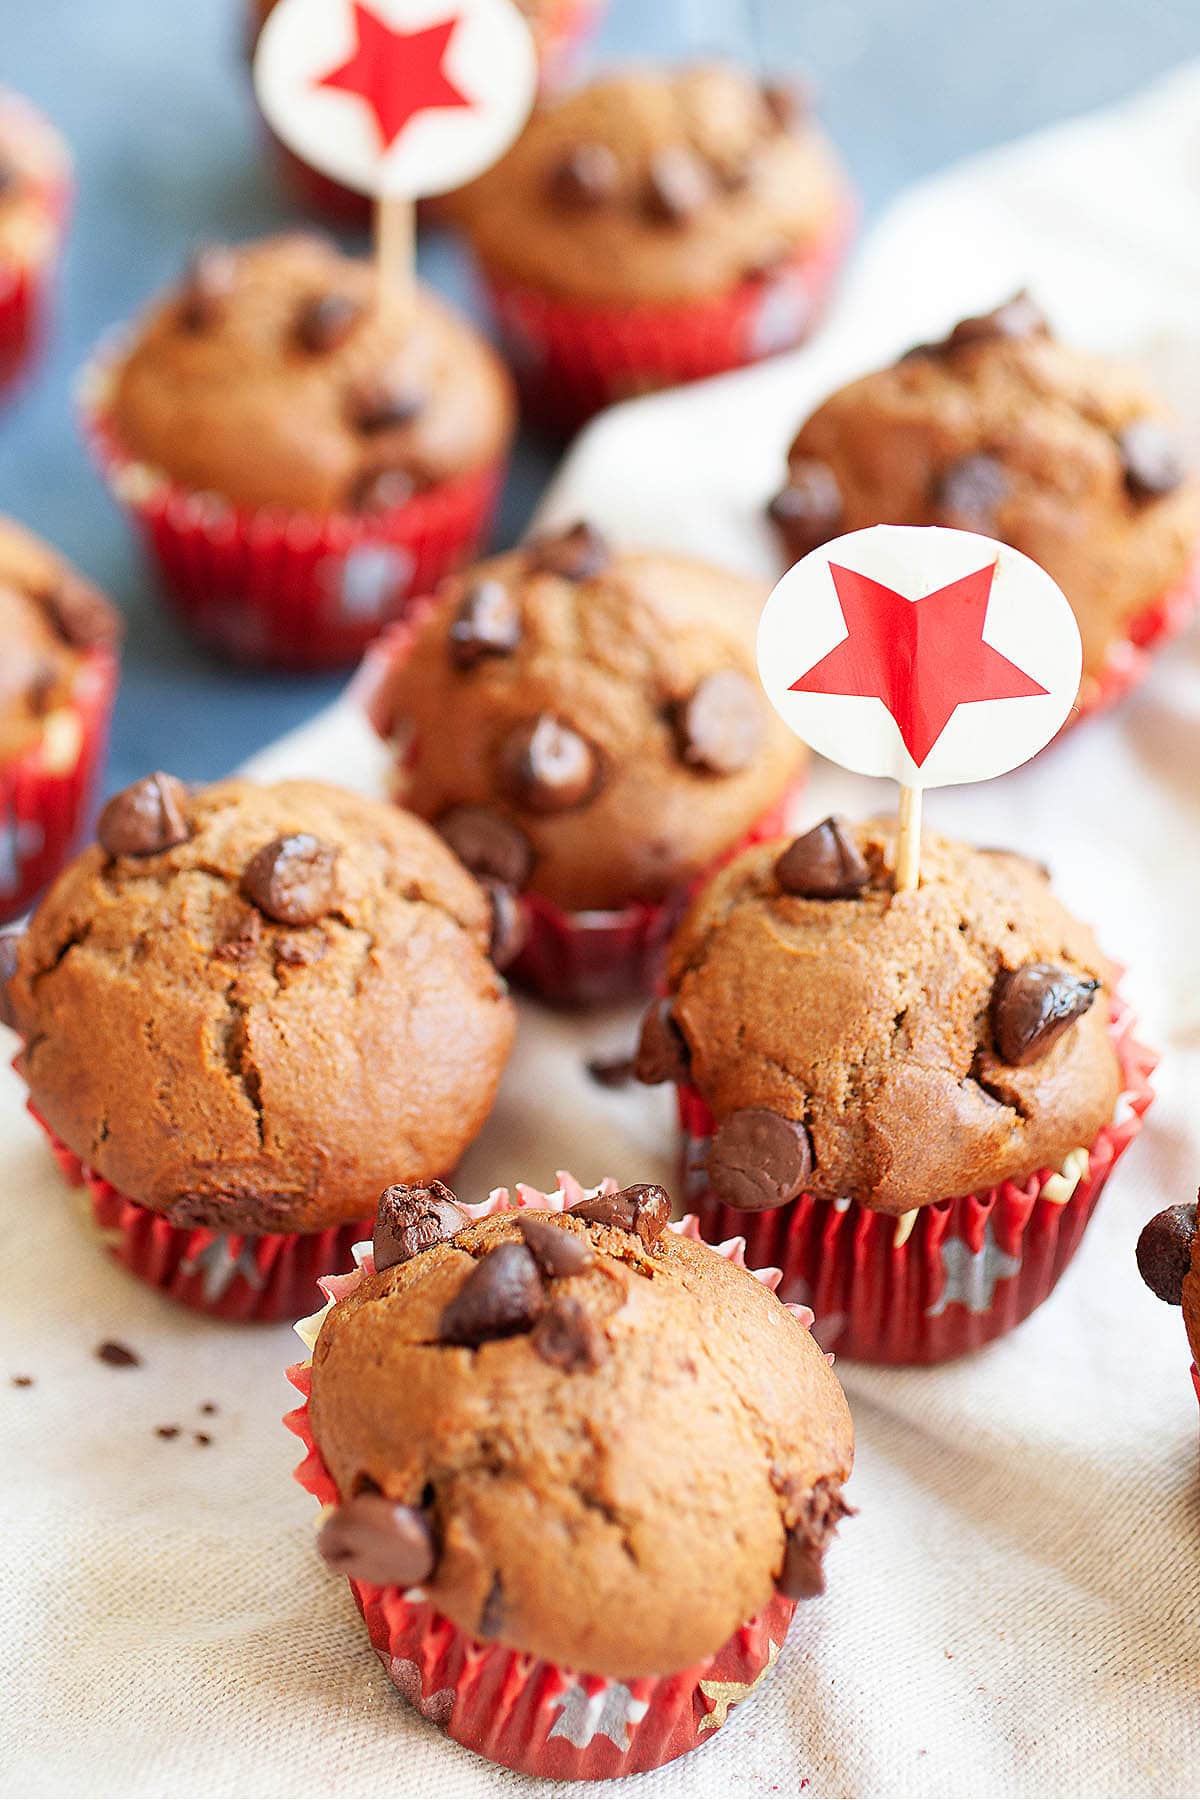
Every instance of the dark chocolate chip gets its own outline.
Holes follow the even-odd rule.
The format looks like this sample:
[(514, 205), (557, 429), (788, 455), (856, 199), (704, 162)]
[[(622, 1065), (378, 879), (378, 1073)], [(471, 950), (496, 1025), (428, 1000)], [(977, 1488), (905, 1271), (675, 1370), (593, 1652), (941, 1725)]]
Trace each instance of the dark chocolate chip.
[(636, 1070), (636, 1059), (632, 1055), (612, 1058), (588, 1058), (585, 1065), (589, 1075), (599, 1086), (610, 1089), (620, 1089), (629, 1085), (634, 1078)]
[(1045, 315), (1024, 289), (989, 313), (963, 318), (944, 339), (916, 345), (901, 360), (921, 357), (950, 355), (959, 350), (983, 343), (1018, 340), (1050, 336), (1049, 325)]
[(113, 1340), (106, 1340), (99, 1345), (95, 1352), (97, 1358), (110, 1367), (130, 1367), (141, 1366), (141, 1356), (123, 1343)]
[(710, 1183), (723, 1203), (744, 1211), (769, 1210), (801, 1195), (814, 1167), (810, 1138), (803, 1123), (759, 1107), (735, 1111), (717, 1129), (709, 1150), (707, 1168)]
[(613, 1227), (635, 1235), (644, 1242), (651, 1243), (661, 1237), (669, 1222), (671, 1206), (670, 1198), (665, 1189), (655, 1184), (636, 1184), (613, 1193), (605, 1193), (579, 1202), (570, 1208), (571, 1215), (591, 1223)]
[(1175, 1205), (1160, 1212), (1147, 1223), (1139, 1237), (1136, 1249), (1137, 1266), (1144, 1282), (1159, 1299), (1174, 1307), (1182, 1304), (1184, 1283), (1191, 1271), (1194, 1248), (1199, 1228), (1197, 1203)]
[(995, 980), (991, 1005), (992, 1028), (996, 1049), (1002, 1061), (1010, 1066), (1022, 1066), (1040, 1058), (1068, 1027), (1089, 1011), (1101, 983), (1095, 979), (1078, 977), (1057, 965), (1038, 961), (1013, 970), (1002, 970)]
[(217, 1414), (218, 1408), (216, 1404), (212, 1402), (203, 1402), (199, 1409), (203, 1415), (210, 1416)]
[(769, 514), (784, 540), (790, 555), (798, 560), (836, 535), (841, 527), (843, 515), (842, 500), (837, 477), (828, 464), (816, 458), (802, 457), (790, 463), (787, 484), (770, 503)]
[(10, 1378), (11, 1385), (17, 1388), (26, 1389), (34, 1386), (34, 1377), (23, 1374), (18, 1374)]
[(573, 582), (583, 582), (602, 572), (612, 560), (612, 552), (604, 537), (583, 520), (554, 535), (537, 537), (529, 542), (530, 568), (537, 572), (551, 573)]
[(380, 1494), (363, 1493), (342, 1504), (326, 1520), (318, 1536), (318, 1550), (330, 1567), (346, 1576), (378, 1586), (412, 1587), (428, 1579), (436, 1565), (436, 1548), (432, 1529), (423, 1512), (395, 1502)]
[(642, 210), (647, 217), (657, 223), (680, 226), (693, 220), (713, 194), (713, 180), (707, 165), (689, 148), (678, 146), (661, 149), (652, 157), (642, 195)]
[(444, 1343), (474, 1348), (486, 1342), (529, 1331), (544, 1309), (546, 1297), (537, 1263), (528, 1246), (509, 1241), (496, 1246), (477, 1262), (454, 1299), (447, 1306), (441, 1319), (441, 1339)]
[(411, 500), (417, 488), (416, 478), (408, 469), (399, 466), (366, 469), (352, 484), (348, 500), (351, 510), (376, 515), (386, 514), (402, 507)]
[(671, 1002), (665, 999), (653, 1002), (643, 1019), (635, 1062), (635, 1071), (639, 1081), (650, 1085), (686, 1081), (690, 1071), (690, 1048), (673, 1014)]
[(839, 1488), (827, 1476), (817, 1480), (811, 1493), (804, 1502), (800, 1519), (787, 1533), (783, 1566), (776, 1584), (779, 1592), (788, 1598), (799, 1600), (816, 1597), (825, 1591), (823, 1562), (825, 1551), (841, 1519), (853, 1511), (843, 1499)]
[(9, 992), (9, 985), (16, 972), (23, 932), (15, 931), (0, 932), (0, 1024), (12, 1028), (16, 1022), (14, 1010)]
[(373, 1258), (377, 1272), (406, 1262), (437, 1244), (448, 1240), (471, 1222), (458, 1205), (453, 1192), (440, 1181), (421, 1185), (396, 1184), (385, 1189), (379, 1200), (373, 1232)]
[(210, 1434), (203, 1432), (193, 1432), (193, 1441), (199, 1446), (206, 1446), (211, 1445), (212, 1441)]
[(176, 1425), (160, 1425), (155, 1428), (155, 1435), (160, 1438), (166, 1440), (170, 1440), (179, 1436), (180, 1432), (180, 1427)]
[(810, 109), (810, 96), (800, 82), (765, 82), (761, 84), (760, 91), (767, 114), (774, 127), (784, 131), (793, 129), (807, 117)]
[(179, 300), (179, 321), (187, 331), (198, 333), (210, 329), (219, 322), (235, 284), (236, 262), (232, 253), (223, 246), (207, 246), (195, 251), (189, 262)]
[(503, 1626), (505, 1613), (503, 1589), (500, 1576), (497, 1572), (494, 1576), (482, 1609), (477, 1628), (477, 1635), (480, 1639), (489, 1640), (496, 1638)]
[(549, 172), (548, 188), (552, 201), (564, 207), (582, 210), (598, 207), (614, 197), (619, 183), (620, 173), (618, 161), (610, 146), (600, 143), (581, 143), (568, 150)]
[(116, 647), (121, 638), (121, 621), (115, 610), (89, 583), (67, 574), (41, 596), (41, 601), (54, 628), (67, 644), (81, 650)]
[(467, 590), (450, 626), (448, 644), (451, 661), (460, 669), (471, 669), (485, 658), (510, 655), (520, 642), (522, 625), (521, 610), (515, 597), (503, 583), (490, 577), (475, 583)]
[(295, 335), (302, 348), (313, 354), (324, 354), (340, 348), (349, 338), (363, 315), (364, 308), (361, 302), (347, 295), (331, 292), (309, 297), (302, 302), (295, 319)]
[(186, 813), (188, 793), (184, 783), (167, 774), (157, 772), (134, 783), (111, 798), (101, 812), (97, 827), (98, 843), (109, 856), (150, 856), (167, 850), (185, 841), (189, 835)]
[(335, 895), (336, 850), (308, 833), (296, 833), (274, 839), (259, 850), (247, 866), (242, 879), (242, 892), (269, 917), (288, 926), (311, 926), (330, 911)]
[(534, 862), (534, 848), (517, 826), (487, 808), (462, 806), (451, 809), (439, 818), (435, 829), (468, 869), (480, 879), (492, 880), (519, 892), (528, 882)]
[(608, 1354), (609, 1346), (603, 1331), (575, 1295), (560, 1295), (553, 1300), (538, 1322), (531, 1336), (532, 1349), (544, 1362), (564, 1372), (594, 1371)]
[(675, 714), (675, 731), (679, 754), (686, 764), (720, 776), (735, 773), (750, 765), (763, 742), (764, 713), (759, 691), (750, 679), (736, 670), (719, 670), (703, 678)]
[(775, 864), (776, 878), (784, 892), (797, 897), (826, 900), (852, 898), (861, 893), (870, 883), (870, 870), (857, 845), (840, 820), (831, 815), (808, 832), (796, 838)]
[(213, 951), (214, 959), (236, 963), (244, 962), (254, 955), (262, 939), (262, 914), (255, 908), (247, 908), (235, 927), (226, 938), (216, 945)]
[(497, 970), (504, 970), (515, 960), (527, 941), (529, 930), (529, 920), (527, 912), (512, 889), (497, 881), (485, 880), (482, 884), (488, 893), (492, 911), (489, 951), (490, 959)]
[(588, 1237), (561, 1224), (550, 1222), (546, 1218), (522, 1213), (516, 1221), (523, 1237), (543, 1273), (548, 1279), (563, 1279), (583, 1273), (594, 1265), (595, 1257)]
[(986, 532), (994, 530), (997, 510), (1008, 495), (1009, 483), (1006, 471), (997, 458), (985, 452), (960, 457), (950, 464), (936, 481), (932, 496), (934, 507), (947, 524), (963, 529)]
[(528, 811), (545, 815), (574, 809), (591, 800), (601, 781), (600, 757), (594, 746), (574, 729), (550, 714), (544, 714), (513, 729), (500, 752), (504, 778), (517, 804)]
[(349, 408), (351, 421), (356, 429), (367, 436), (405, 426), (418, 416), (424, 404), (424, 397), (420, 392), (398, 380), (380, 379), (359, 385), (350, 393)]
[(1177, 442), (1160, 422), (1152, 418), (1134, 420), (1119, 433), (1116, 441), (1121, 460), (1126, 490), (1135, 501), (1144, 502), (1165, 496), (1181, 485), (1185, 474), (1185, 464)]

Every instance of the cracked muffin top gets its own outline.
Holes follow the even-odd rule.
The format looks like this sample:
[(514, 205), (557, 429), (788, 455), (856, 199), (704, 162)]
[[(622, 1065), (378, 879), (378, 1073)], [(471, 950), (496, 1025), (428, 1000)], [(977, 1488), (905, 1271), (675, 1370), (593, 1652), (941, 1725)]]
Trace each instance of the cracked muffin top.
[(78, 729), (69, 708), (88, 652), (116, 648), (120, 635), (120, 619), (114, 608), (54, 550), (10, 520), (0, 517), (0, 761), (19, 753), (41, 737), (55, 738), (58, 719), (77, 745)]
[(321, 1549), (333, 1568), (378, 1585), (417, 1586), (462, 1630), (574, 1669), (623, 1679), (674, 1672), (708, 1657), (780, 1591), (798, 1599), (822, 1591), (822, 1553), (846, 1506), (840, 1492), (853, 1460), (851, 1417), (836, 1377), (808, 1330), (750, 1273), (666, 1226), (671, 1203), (662, 1188), (604, 1183), (563, 1212), (532, 1210), (469, 1221), (447, 1190), (390, 1189), (382, 1198), (375, 1242), (377, 1268), (325, 1314), (313, 1352), (309, 1410), (312, 1433), (342, 1501), (322, 1530)]
[(834, 229), (847, 205), (845, 180), (828, 144), (811, 120), (797, 90), (760, 84), (736, 68), (709, 63), (674, 69), (639, 68), (603, 77), (539, 108), (516, 143), (501, 160), (452, 198), (451, 210), (489, 272), (557, 297), (584, 303), (620, 305), (707, 297), (772, 270)]
[(380, 307), (376, 275), (369, 262), (345, 257), (319, 236), (289, 235), (231, 248), (213, 246), (195, 255), (181, 287), (153, 307), (107, 380), (104, 411), (122, 452), (192, 490), (217, 494), (236, 507), (367, 514), (388, 512), (424, 489), (492, 464), (505, 454), (515, 419), (509, 375), (478, 333), (426, 289), (418, 289), (411, 321), (403, 308)]
[(70, 181), (70, 162), (65, 143), (50, 122), (26, 100), (0, 85), (0, 271), (8, 265), (34, 264), (55, 247), (61, 227), (59, 221), (60, 195)]
[(789, 450), (787, 479), (770, 510), (789, 558), (796, 560), (839, 534), (882, 523), (950, 526), (996, 537), (1030, 556), (1056, 579), (1075, 611), (1083, 642), (1084, 681), (1096, 676), (1137, 615), (1183, 581), (1196, 557), (1200, 530), (1200, 482), (1190, 475), (1172, 437), (1167, 411), (1138, 374), (1111, 360), (1073, 350), (1053, 339), (1043, 314), (1021, 294), (991, 314), (962, 321), (943, 342), (918, 346), (889, 368), (862, 377), (831, 395), (800, 428)]
[(1060, 1167), (1071, 1151), (1088, 1148), (1112, 1117), (1121, 1086), (1120, 1064), (1109, 1028), (1116, 969), (1052, 894), (1045, 872), (1016, 854), (976, 849), (926, 832), (918, 890), (894, 893), (894, 824), (886, 820), (851, 826), (831, 818), (794, 841), (756, 845), (719, 872), (695, 900), (670, 947), (666, 999), (645, 1015), (637, 1071), (644, 1081), (675, 1079), (698, 1090), (716, 1119), (706, 1164), (711, 1185), (729, 1205), (754, 1210), (776, 1206), (807, 1192), (824, 1201), (846, 1198), (893, 1215)]
[(1165, 1303), (1182, 1308), (1185, 1329), (1194, 1364), (1200, 1365), (1200, 1210), (1195, 1202), (1168, 1208), (1156, 1215), (1141, 1232), (1137, 1247), (1137, 1264), (1145, 1284)]
[(621, 907), (634, 900), (657, 901), (704, 870), (779, 801), (798, 773), (805, 753), (769, 706), (755, 672), (754, 633), (766, 588), (704, 564), (672, 556), (614, 552), (593, 529), (582, 525), (483, 563), (450, 583), (382, 676), (371, 706), (378, 728), (398, 746), (400, 801), (436, 824), (469, 867), (511, 889), (528, 889), (568, 909)]
[(420, 1180), (451, 1169), (486, 1117), (513, 1037), (515, 1012), (489, 958), (490, 911), (486, 896), (424, 824), (392, 807), (312, 781), (264, 786), (233, 779), (193, 793), (170, 777), (157, 774), (116, 795), (100, 816), (98, 839), (50, 888), (19, 945), (7, 1001), (23, 1045), (19, 1063), (35, 1107), (69, 1148), (117, 1189), (176, 1223), (242, 1231), (309, 1231), (370, 1216), (382, 1182), (399, 1174)]

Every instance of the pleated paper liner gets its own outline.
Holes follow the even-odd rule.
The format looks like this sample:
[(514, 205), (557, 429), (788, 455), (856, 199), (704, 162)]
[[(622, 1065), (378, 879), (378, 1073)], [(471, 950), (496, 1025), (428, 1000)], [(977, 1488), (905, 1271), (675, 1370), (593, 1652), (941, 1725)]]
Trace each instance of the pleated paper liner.
[(1154, 655), (1182, 633), (1193, 620), (1200, 605), (1200, 559), (1196, 560), (1177, 585), (1141, 610), (1129, 623), (1125, 636), (1110, 646), (1103, 666), (1097, 676), (1085, 676), (1076, 705), (1062, 729), (1060, 737), (1078, 723), (1117, 704), (1145, 677)]
[(741, 1231), (750, 1260), (782, 1269), (781, 1296), (813, 1308), (819, 1341), (841, 1357), (892, 1365), (935, 1364), (977, 1349), (1016, 1327), (1049, 1296), (1077, 1248), (1112, 1170), (1137, 1133), (1154, 1094), (1148, 1082), (1157, 1058), (1135, 1040), (1129, 1009), (1119, 1000), (1113, 1003), (1113, 1038), (1121, 1064), (1123, 1088), (1113, 1119), (1088, 1149), (1072, 1150), (1060, 1171), (1041, 1170), (1021, 1185), (1008, 1181), (983, 1194), (946, 1199), (898, 1219), (850, 1201), (824, 1201), (805, 1196), (772, 1211), (742, 1212), (724, 1205), (706, 1184), (705, 1161), (714, 1121), (707, 1104), (694, 1089), (679, 1089), (685, 1198), (710, 1242)]
[[(666, 1677), (619, 1681), (567, 1669), (499, 1645), (475, 1640), (438, 1613), (419, 1589), (406, 1591), (349, 1580), (372, 1645), (396, 1687), (412, 1706), (455, 1740), (484, 1757), (525, 1774), (558, 1779), (596, 1780), (653, 1769), (710, 1740), (731, 1714), (769, 1675), (791, 1623), (796, 1603), (779, 1595), (706, 1661)], [(308, 1415), (311, 1361), (287, 1371), (303, 1402), (284, 1422), (300, 1438), (306, 1453), (296, 1478), (324, 1506), (336, 1504), (340, 1496), (313, 1440)], [(565, 1172), (558, 1173), (559, 1189), (548, 1196), (521, 1184), (513, 1201), (506, 1189), (495, 1190), (483, 1204), (464, 1208), (474, 1219), (522, 1206), (560, 1210), (583, 1198), (584, 1189)], [(369, 1241), (355, 1248), (356, 1270), (320, 1282), (330, 1305), (352, 1292), (373, 1266)], [(744, 1240), (740, 1236), (713, 1248), (740, 1267), (746, 1267)], [(327, 1309), (296, 1327), (310, 1353)], [(701, 1235), (693, 1218), (670, 1227), (696, 1240)], [(779, 1271), (750, 1269), (757, 1279), (774, 1289)]]
[[(44, 209), (43, 229), (36, 239), (23, 246), (12, 261), (0, 260), (0, 395), (28, 371), (41, 347), (49, 318), (53, 287), (69, 215), (73, 184), (64, 148), (58, 173), (37, 182), (37, 196)], [(38, 112), (19, 96), (0, 86), (0, 113), (28, 121), (29, 130), (43, 140), (51, 128)]]

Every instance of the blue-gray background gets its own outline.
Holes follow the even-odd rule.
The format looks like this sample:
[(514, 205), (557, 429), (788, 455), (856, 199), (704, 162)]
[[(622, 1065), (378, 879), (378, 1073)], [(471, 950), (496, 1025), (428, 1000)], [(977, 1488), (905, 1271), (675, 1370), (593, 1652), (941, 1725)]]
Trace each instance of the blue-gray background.
[[(129, 635), (107, 785), (112, 788), (157, 765), (193, 779), (219, 774), (317, 709), (338, 690), (339, 678), (282, 678), (230, 672), (190, 646), (161, 614), (126, 529), (91, 471), (74, 430), (71, 400), (72, 377), (101, 331), (134, 311), (157, 286), (173, 278), (190, 245), (199, 238), (250, 236), (295, 218), (276, 188), (259, 141), (243, 58), (244, 0), (0, 0), (0, 81), (28, 93), (59, 122), (77, 158), (79, 189), (55, 338), (35, 380), (0, 412), (0, 512), (12, 513), (51, 539), (115, 597), (128, 615)], [(585, 66), (630, 53), (673, 55), (708, 47), (804, 68), (814, 81), (829, 125), (873, 213), (909, 182), (959, 157), (1118, 97), (1180, 60), (1200, 54), (1199, 0), (724, 0), (612, 0), (612, 13)], [(530, 439), (519, 448), (497, 536), (506, 541), (518, 534), (554, 464), (554, 449)], [(470, 280), (453, 246), (432, 238), (420, 252), (424, 275), (469, 304)]]

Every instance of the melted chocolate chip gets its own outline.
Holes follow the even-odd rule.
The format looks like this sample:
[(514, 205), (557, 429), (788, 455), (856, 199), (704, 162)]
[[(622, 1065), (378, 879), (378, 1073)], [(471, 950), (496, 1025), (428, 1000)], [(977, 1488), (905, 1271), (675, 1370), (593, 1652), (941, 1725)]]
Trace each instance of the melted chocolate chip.
[(496, 881), (486, 880), (482, 884), (488, 893), (491, 904), (491, 926), (489, 944), (489, 956), (496, 970), (504, 970), (515, 960), (527, 941), (529, 930), (529, 920), (527, 912), (512, 889)]
[(452, 1191), (441, 1182), (435, 1181), (422, 1185), (397, 1184), (385, 1189), (379, 1200), (373, 1233), (373, 1257), (377, 1272), (406, 1262), (437, 1244), (448, 1240), (471, 1223), (459, 1206)]
[(475, 1348), (486, 1342), (528, 1332), (543, 1311), (547, 1300), (537, 1262), (526, 1244), (505, 1241), (482, 1257), (475, 1265), (458, 1293), (442, 1313), (441, 1342)]
[(770, 1210), (799, 1196), (814, 1169), (811, 1142), (804, 1124), (766, 1109), (752, 1108), (735, 1111), (718, 1127), (710, 1147), (707, 1166), (710, 1183), (722, 1202), (741, 1211)]
[(534, 848), (518, 827), (487, 808), (462, 806), (451, 809), (439, 818), (435, 829), (468, 869), (480, 879), (491, 880), (519, 892), (527, 884), (534, 862)]
[(642, 195), (642, 210), (646, 217), (660, 224), (681, 226), (693, 220), (710, 198), (713, 190), (712, 178), (706, 164), (690, 149), (680, 146), (663, 148), (651, 160)]
[(828, 464), (816, 458), (804, 457), (790, 463), (787, 484), (770, 502), (769, 513), (790, 552), (797, 560), (825, 543), (839, 531), (843, 515), (842, 500), (837, 477)]
[(418, 416), (424, 404), (424, 396), (398, 379), (381, 379), (358, 385), (350, 394), (349, 403), (350, 418), (356, 429), (367, 436), (405, 426)]
[(680, 757), (689, 765), (720, 776), (735, 773), (750, 765), (762, 744), (764, 724), (763, 711), (757, 688), (746, 676), (735, 670), (720, 670), (702, 679), (675, 715), (675, 733)]
[(855, 841), (837, 818), (831, 815), (808, 832), (796, 838), (776, 862), (775, 873), (783, 892), (797, 897), (826, 900), (852, 898), (861, 893), (870, 883), (870, 870)]
[(9, 991), (9, 985), (16, 972), (21, 944), (24, 933), (17, 931), (0, 932), (0, 1024), (12, 1028), (16, 1024), (15, 1014)]
[(566, 208), (582, 210), (598, 207), (612, 198), (616, 193), (620, 176), (618, 160), (609, 146), (601, 143), (581, 143), (568, 150), (550, 171), (547, 184), (551, 199), (557, 204)]
[(635, 1058), (630, 1055), (612, 1058), (588, 1058), (585, 1065), (589, 1075), (599, 1086), (610, 1089), (620, 1089), (628, 1086), (635, 1076), (636, 1068)]
[(946, 524), (962, 529), (989, 532), (994, 529), (997, 510), (1009, 493), (1008, 476), (1002, 464), (992, 455), (983, 452), (963, 457), (950, 464), (936, 481), (932, 498), (934, 506)]
[(566, 1373), (596, 1370), (608, 1354), (609, 1346), (603, 1331), (576, 1296), (560, 1295), (553, 1300), (534, 1328), (531, 1339), (532, 1348), (544, 1362)]
[(521, 1213), (517, 1222), (523, 1238), (533, 1254), (544, 1276), (550, 1279), (564, 1279), (583, 1273), (594, 1265), (595, 1257), (588, 1237), (561, 1224), (551, 1222), (544, 1218)]
[(121, 622), (115, 610), (89, 583), (66, 574), (40, 598), (52, 625), (61, 638), (71, 647), (83, 650), (114, 647), (121, 638)]
[(1119, 434), (1116, 441), (1127, 491), (1135, 501), (1144, 502), (1163, 497), (1181, 485), (1185, 474), (1184, 460), (1176, 441), (1160, 422), (1151, 417), (1133, 421)]
[(639, 1081), (649, 1085), (686, 1081), (690, 1072), (690, 1048), (673, 1014), (671, 1002), (665, 999), (653, 1002), (643, 1019), (635, 1061), (635, 1071)]
[(347, 1576), (379, 1586), (413, 1587), (429, 1578), (436, 1564), (436, 1545), (428, 1519), (417, 1509), (394, 1502), (380, 1494), (362, 1493), (338, 1507), (322, 1526), (318, 1539), (319, 1552), (332, 1569)]
[(1009, 300), (986, 314), (964, 318), (957, 323), (941, 345), (929, 347), (952, 352), (974, 344), (1006, 340), (1013, 341), (1049, 336), (1049, 325), (1045, 314), (1025, 290), (1021, 290)]
[(313, 354), (325, 354), (340, 348), (350, 337), (365, 311), (361, 302), (347, 295), (331, 292), (312, 296), (303, 301), (296, 315), (294, 328), (297, 341), (304, 350)]
[(531, 569), (536, 572), (550, 573), (573, 582), (583, 582), (602, 572), (611, 563), (612, 551), (603, 536), (584, 521), (579, 521), (568, 529), (556, 534), (532, 539), (528, 546)]
[(1159, 1299), (1174, 1307), (1182, 1304), (1184, 1283), (1190, 1273), (1198, 1225), (1198, 1209), (1196, 1203), (1168, 1207), (1151, 1219), (1141, 1232), (1136, 1249), (1137, 1266), (1144, 1282)]
[(601, 782), (600, 758), (594, 746), (573, 728), (547, 713), (512, 730), (500, 753), (505, 780), (518, 806), (535, 813), (548, 814), (575, 809), (592, 799)]
[(571, 1215), (591, 1223), (612, 1227), (629, 1233), (650, 1244), (661, 1237), (669, 1222), (671, 1206), (670, 1198), (665, 1189), (655, 1184), (636, 1184), (616, 1192), (601, 1194), (579, 1202), (570, 1208)]
[(116, 1368), (123, 1368), (140, 1366), (142, 1358), (127, 1345), (115, 1340), (106, 1340), (97, 1347), (95, 1354), (97, 1358), (108, 1366)]
[(520, 643), (522, 624), (520, 606), (511, 591), (500, 581), (489, 578), (474, 583), (467, 591), (450, 626), (447, 643), (451, 660), (458, 669), (472, 669), (485, 658), (510, 655)]
[(311, 926), (330, 911), (335, 895), (336, 850), (306, 832), (276, 838), (261, 848), (250, 861), (242, 878), (242, 892), (269, 917), (285, 926)]
[(814, 1485), (812, 1492), (804, 1501), (800, 1518), (787, 1534), (783, 1566), (776, 1585), (782, 1595), (797, 1600), (815, 1597), (824, 1592), (825, 1584), (823, 1561), (826, 1548), (840, 1521), (852, 1511), (843, 1499), (839, 1488), (828, 1477), (821, 1477)]
[(1056, 964), (1038, 962), (1011, 971), (1002, 969), (994, 984), (991, 1007), (992, 1030), (998, 1056), (1009, 1066), (1023, 1066), (1042, 1057), (1062, 1033), (1089, 1010), (1101, 984), (1096, 979), (1076, 977)]
[(352, 484), (347, 502), (353, 511), (375, 515), (387, 514), (406, 505), (416, 492), (417, 483), (412, 473), (406, 468), (399, 466), (385, 466), (365, 470)]
[(101, 812), (97, 827), (98, 842), (107, 855), (142, 857), (160, 853), (186, 841), (189, 835), (186, 813), (188, 794), (184, 783), (167, 774), (157, 772), (134, 783), (111, 798)]
[(184, 329), (196, 333), (211, 329), (219, 322), (235, 284), (236, 264), (233, 254), (223, 246), (207, 246), (195, 252), (188, 265), (179, 299), (179, 320)]

